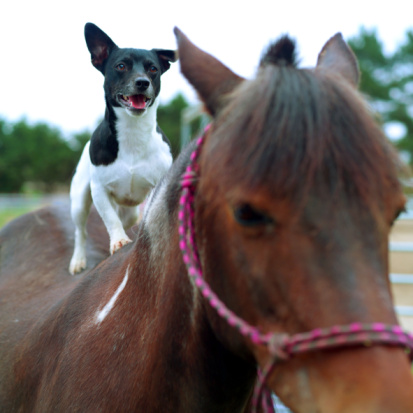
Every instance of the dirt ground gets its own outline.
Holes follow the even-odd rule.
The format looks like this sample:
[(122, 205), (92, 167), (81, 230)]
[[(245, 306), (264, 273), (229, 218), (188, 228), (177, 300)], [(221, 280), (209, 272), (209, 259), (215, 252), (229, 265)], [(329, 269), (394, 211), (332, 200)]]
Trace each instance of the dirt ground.
[[(390, 272), (394, 274), (413, 275), (413, 251), (409, 252), (406, 251), (402, 252), (390, 251)], [(410, 243), (413, 247), (413, 220), (401, 219), (396, 222), (391, 234), (390, 241), (394, 243)], [(392, 287), (395, 304), (398, 306), (411, 307), (413, 313), (413, 284), (406, 283), (400, 284), (392, 284)], [(413, 333), (413, 315), (409, 316), (398, 316), (403, 327)]]

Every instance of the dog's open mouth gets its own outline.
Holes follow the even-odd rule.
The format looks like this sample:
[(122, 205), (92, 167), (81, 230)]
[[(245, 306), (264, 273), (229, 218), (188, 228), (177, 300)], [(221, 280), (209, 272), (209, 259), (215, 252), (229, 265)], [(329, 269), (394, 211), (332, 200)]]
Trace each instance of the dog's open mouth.
[(150, 100), (150, 98), (146, 97), (147, 96), (140, 94), (128, 96), (122, 95), (118, 95), (119, 102), (125, 106), (129, 108), (131, 108), (141, 110), (146, 109), (147, 104)]

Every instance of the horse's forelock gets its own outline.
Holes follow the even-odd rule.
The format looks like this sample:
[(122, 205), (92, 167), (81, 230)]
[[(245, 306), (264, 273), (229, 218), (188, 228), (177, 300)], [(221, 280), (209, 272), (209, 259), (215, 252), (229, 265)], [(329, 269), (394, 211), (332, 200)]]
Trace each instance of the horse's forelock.
[(297, 62), (296, 47), (295, 41), (289, 37), (285, 35), (275, 42), (269, 45), (267, 49), (261, 57), (260, 66), (264, 66), (266, 64), (284, 65), (291, 66), (296, 66)]
[[(367, 202), (372, 191), (385, 191), (389, 184), (397, 184), (396, 163), (397, 157), (369, 112), (366, 105), (353, 89), (338, 80), (310, 70), (301, 70), (283, 65), (263, 65), (255, 80), (243, 82), (233, 94), (230, 103), (216, 123), (214, 130), (216, 137), (210, 147), (214, 161), (214, 168), (224, 180), (228, 179), (228, 186), (233, 186), (237, 181), (253, 189), (263, 185), (272, 190), (275, 196), (301, 198), (309, 193), (309, 188), (324, 184), (331, 193), (336, 193), (337, 188), (343, 188), (348, 194), (356, 194)], [(222, 165), (222, 172), (217, 165)], [(224, 174), (223, 170), (232, 172)]]

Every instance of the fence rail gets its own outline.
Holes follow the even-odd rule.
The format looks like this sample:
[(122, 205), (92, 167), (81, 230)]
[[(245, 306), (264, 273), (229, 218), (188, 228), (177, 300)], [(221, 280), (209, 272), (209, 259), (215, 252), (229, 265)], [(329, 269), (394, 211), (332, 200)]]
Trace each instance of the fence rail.
[(35, 195), (9, 194), (0, 194), (0, 210), (11, 209), (15, 208), (16, 209), (24, 208), (27, 209), (35, 208), (58, 201), (70, 199), (68, 194)]
[(413, 284), (413, 274), (407, 274), (395, 273), (391, 273), (390, 275), (390, 279), (391, 283), (396, 284)]
[(407, 242), (390, 242), (389, 246), (389, 250), (392, 252), (406, 252), (408, 253), (413, 252), (413, 242), (409, 242), (405, 241)]

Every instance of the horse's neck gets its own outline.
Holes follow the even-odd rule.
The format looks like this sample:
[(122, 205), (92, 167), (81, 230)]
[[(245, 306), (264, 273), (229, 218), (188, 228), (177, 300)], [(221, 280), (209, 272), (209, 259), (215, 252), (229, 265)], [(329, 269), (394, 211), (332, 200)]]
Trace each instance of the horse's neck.
[[(177, 395), (177, 402), (186, 404), (177, 407), (177, 411), (212, 411), (233, 412), (242, 411), (252, 385), (253, 369), (223, 346), (216, 337), (206, 313), (203, 298), (188, 277), (178, 246), (179, 237), (176, 217), (177, 211), (176, 205), (172, 208), (167, 202), (176, 198), (176, 194), (170, 194), (171, 189), (167, 178), (154, 193), (144, 217), (138, 242), (134, 251), (139, 255), (142, 250), (147, 251), (145, 274), (150, 274), (147, 281), (151, 286), (151, 293), (155, 297), (152, 309), (144, 308), (148, 318), (152, 320), (150, 329), (145, 334), (158, 337), (156, 341), (157, 350), (156, 355), (162, 363), (159, 386), (168, 381), (172, 387), (168, 399)], [(200, 400), (205, 400), (205, 406), (200, 406)], [(139, 272), (142, 273), (143, 267), (139, 264)]]

